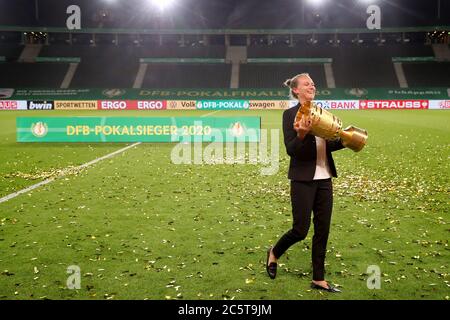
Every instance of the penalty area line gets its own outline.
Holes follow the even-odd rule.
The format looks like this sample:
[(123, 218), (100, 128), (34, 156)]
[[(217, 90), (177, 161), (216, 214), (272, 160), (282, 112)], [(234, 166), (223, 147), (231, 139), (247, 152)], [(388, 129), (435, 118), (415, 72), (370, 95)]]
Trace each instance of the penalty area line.
[[(63, 170), (61, 174), (55, 177), (48, 178), (40, 182), (30, 186), (26, 188), (15, 192), (1, 198), (0, 199), (0, 203), (2, 203), (12, 199), (22, 194), (27, 193), (44, 185), (48, 184), (61, 177), (66, 175)], [(112, 157), (129, 149), (141, 144), (141, 142), (137, 142), (125, 147), (103, 156), (90, 161), (74, 168), (71, 168), (71, 170), (75, 169), (76, 170), (81, 170), (86, 168), (101, 161)]]

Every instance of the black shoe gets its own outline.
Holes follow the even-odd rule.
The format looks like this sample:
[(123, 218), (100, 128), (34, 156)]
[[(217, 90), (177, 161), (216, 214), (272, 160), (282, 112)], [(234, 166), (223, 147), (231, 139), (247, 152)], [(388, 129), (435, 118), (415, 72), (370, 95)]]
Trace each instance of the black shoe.
[(323, 287), (314, 283), (311, 283), (311, 288), (314, 289), (322, 290), (333, 293), (339, 293), (342, 291), (334, 287), (329, 284), (328, 283), (328, 288)]
[(269, 248), (267, 252), (266, 269), (268, 274), (271, 279), (275, 279), (277, 271), (277, 263), (273, 262), (272, 261), (269, 265), (269, 261), (270, 253), (272, 248)]

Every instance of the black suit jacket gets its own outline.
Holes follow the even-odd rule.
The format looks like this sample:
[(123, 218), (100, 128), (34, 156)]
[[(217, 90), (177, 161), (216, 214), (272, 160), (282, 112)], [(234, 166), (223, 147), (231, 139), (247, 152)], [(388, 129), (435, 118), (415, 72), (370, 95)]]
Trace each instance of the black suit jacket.
[[(308, 133), (302, 141), (297, 137), (297, 133), (293, 127), (296, 114), (300, 106), (299, 102), (295, 107), (285, 110), (283, 114), (283, 126), (284, 142), (287, 153), (290, 157), (290, 164), (288, 174), (288, 179), (299, 181), (312, 181), (315, 174), (316, 162), (317, 154), (315, 136)], [(331, 152), (344, 148), (340, 140), (335, 141), (327, 141), (326, 146), (326, 153), (331, 173), (333, 177), (337, 177), (336, 169)]]

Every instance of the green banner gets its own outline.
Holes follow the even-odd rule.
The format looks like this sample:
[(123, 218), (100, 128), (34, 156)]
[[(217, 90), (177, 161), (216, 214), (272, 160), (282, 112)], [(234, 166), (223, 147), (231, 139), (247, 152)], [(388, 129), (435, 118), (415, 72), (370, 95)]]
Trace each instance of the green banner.
[(392, 62), (433, 62), (437, 61), (435, 57), (431, 56), (426, 56), (424, 57), (392, 57)]
[(17, 142), (181, 142), (260, 142), (260, 117), (18, 117), (16, 120)]
[(311, 64), (317, 64), (332, 63), (333, 59), (331, 58), (248, 58), (246, 63), (290, 63)]
[(36, 57), (35, 60), (35, 62), (56, 62), (75, 63), (79, 63), (81, 62), (81, 58), (79, 57)]
[(226, 63), (225, 59), (215, 58), (140, 58), (140, 63)]
[[(250, 89), (118, 89), (114, 88), (110, 89), (18, 89), (0, 88), (0, 91), (5, 93), (0, 95), (0, 100), (42, 100), (59, 101), (76, 100), (80, 101), (93, 100), (212, 100), (288, 100), (288, 90), (283, 88)], [(442, 87), (435, 88), (347, 88), (336, 88), (332, 89), (324, 88), (318, 88), (316, 94), (316, 100), (327, 100), (382, 99), (390, 100), (403, 99), (449, 99), (450, 88)]]

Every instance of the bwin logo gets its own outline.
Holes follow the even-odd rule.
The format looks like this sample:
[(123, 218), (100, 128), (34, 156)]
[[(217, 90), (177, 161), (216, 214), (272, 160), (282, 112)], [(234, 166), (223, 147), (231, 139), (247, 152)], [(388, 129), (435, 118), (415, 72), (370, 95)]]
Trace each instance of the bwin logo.
[(53, 109), (53, 107), (52, 103), (49, 103), (45, 101), (43, 102), (38, 102), (38, 103), (31, 101), (29, 104), (28, 109), (31, 110), (49, 110)]

